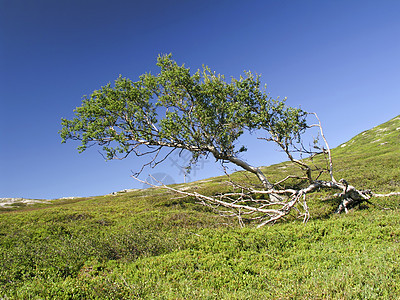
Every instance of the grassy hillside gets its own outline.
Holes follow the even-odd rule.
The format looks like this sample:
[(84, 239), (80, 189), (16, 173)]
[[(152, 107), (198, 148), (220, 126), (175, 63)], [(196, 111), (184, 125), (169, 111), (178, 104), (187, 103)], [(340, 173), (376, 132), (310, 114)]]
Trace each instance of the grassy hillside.
[[(110, 196), (76, 199), (55, 200), (48, 204), (21, 205), (13, 208), (2, 208), (0, 215), (0, 299), (167, 299), (305, 299), (396, 299), (400, 298), (400, 197), (373, 199), (374, 205), (364, 205), (346, 215), (331, 214), (338, 204), (334, 201), (321, 201), (323, 192), (312, 197), (309, 204), (313, 218), (305, 226), (300, 220), (289, 220), (259, 229), (250, 226), (241, 230), (236, 221), (217, 216), (191, 199), (181, 197), (163, 189), (154, 188)], [(377, 192), (400, 191), (400, 116), (382, 125), (364, 132), (332, 151), (338, 178), (345, 178), (358, 188), (370, 188)], [(226, 188), (224, 176), (176, 187), (212, 194)], [(290, 166), (284, 163), (265, 168), (272, 177), (289, 172)]]

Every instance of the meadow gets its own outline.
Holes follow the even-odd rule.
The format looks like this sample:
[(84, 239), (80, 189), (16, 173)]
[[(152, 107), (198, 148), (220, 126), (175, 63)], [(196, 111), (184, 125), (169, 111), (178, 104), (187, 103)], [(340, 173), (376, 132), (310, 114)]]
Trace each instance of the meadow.
[[(345, 214), (334, 214), (339, 199), (322, 200), (328, 195), (322, 190), (309, 199), (311, 218), (306, 225), (300, 220), (290, 217), (273, 225), (256, 229), (252, 223), (241, 229), (237, 220), (219, 216), (189, 197), (184, 198), (162, 188), (148, 189), (91, 198), (54, 200), (46, 204), (18, 205), (0, 210), (0, 299), (400, 299), (400, 196), (373, 198), (371, 204), (365, 203)], [(346, 178), (348, 182), (360, 189), (368, 188), (377, 193), (400, 192), (400, 115), (384, 124), (362, 133), (332, 151), (337, 178)], [(227, 189), (226, 178), (222, 176), (175, 187), (211, 194)], [(274, 178), (284, 175), (292, 167), (287, 163), (265, 167), (265, 173)], [(243, 173), (237, 172), (232, 178), (239, 178)]]

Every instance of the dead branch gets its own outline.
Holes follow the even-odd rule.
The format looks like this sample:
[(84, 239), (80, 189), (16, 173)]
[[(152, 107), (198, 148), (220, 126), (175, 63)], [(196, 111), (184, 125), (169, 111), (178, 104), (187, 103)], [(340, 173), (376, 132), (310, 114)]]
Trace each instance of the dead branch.
[(372, 196), (375, 197), (388, 197), (398, 195), (400, 195), (400, 192), (390, 192), (392, 193), (384, 194), (378, 194), (372, 193)]

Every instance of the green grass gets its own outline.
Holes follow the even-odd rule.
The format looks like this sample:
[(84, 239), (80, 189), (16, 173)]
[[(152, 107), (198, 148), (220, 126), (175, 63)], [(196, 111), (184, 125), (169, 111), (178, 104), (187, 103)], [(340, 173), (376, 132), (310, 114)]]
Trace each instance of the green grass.
[[(256, 229), (251, 225), (243, 229), (239, 228), (237, 221), (220, 217), (190, 198), (182, 198), (166, 190), (156, 188), (111, 196), (52, 201), (52, 204), (40, 204), (3, 209), (0, 215), (0, 298), (11, 299), (396, 299), (400, 298), (400, 196), (373, 199), (374, 205), (363, 205), (346, 215), (336, 215), (332, 213), (337, 207), (337, 200), (320, 201), (327, 194), (323, 191), (311, 197), (309, 203), (312, 219), (305, 225), (292, 217), (272, 226)], [(344, 178), (358, 188), (370, 188), (377, 192), (400, 191), (400, 129), (400, 116), (355, 137), (343, 146), (332, 150), (338, 178)], [(229, 188), (224, 177), (215, 177), (211, 181), (187, 184), (199, 192), (213, 194)], [(291, 166), (283, 163), (265, 168), (273, 179), (290, 172)], [(240, 172), (231, 176), (237, 179), (244, 176)], [(391, 208), (384, 211), (381, 207)]]

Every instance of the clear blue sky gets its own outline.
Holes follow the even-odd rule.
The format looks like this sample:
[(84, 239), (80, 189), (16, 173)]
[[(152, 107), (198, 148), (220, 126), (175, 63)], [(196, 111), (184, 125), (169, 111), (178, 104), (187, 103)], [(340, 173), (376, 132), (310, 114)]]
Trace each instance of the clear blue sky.
[[(82, 96), (117, 78), (119, 74), (134, 80), (145, 71), (158, 72), (155, 63), (158, 53), (172, 53), (177, 63), (183, 63), (195, 70), (205, 64), (229, 78), (248, 70), (261, 74), (272, 96), (288, 97), (288, 104), (318, 113), (323, 123), (326, 135), (332, 146), (337, 146), (360, 132), (393, 118), (400, 113), (400, 0), (367, 1), (308, 1), (216, 1), (192, 1), (46, 0), (0, 0), (0, 197), (53, 198), (67, 196), (82, 196), (99, 195), (127, 188), (143, 187), (130, 178), (131, 170), (138, 170), (142, 162), (133, 157), (123, 161), (106, 162), (93, 147), (82, 154), (76, 152), (77, 142), (62, 144), (58, 133), (61, 117), (71, 118), (75, 107), (80, 105)], [(256, 165), (267, 165), (281, 160), (278, 151), (265, 149), (245, 138), (249, 150), (244, 158)], [(143, 179), (148, 173), (168, 175), (175, 182), (183, 182), (183, 176), (173, 160), (168, 160), (156, 170), (146, 170)], [(200, 165), (190, 180), (221, 174), (212, 160)], [(175, 157), (177, 164), (184, 164), (186, 157)]]

